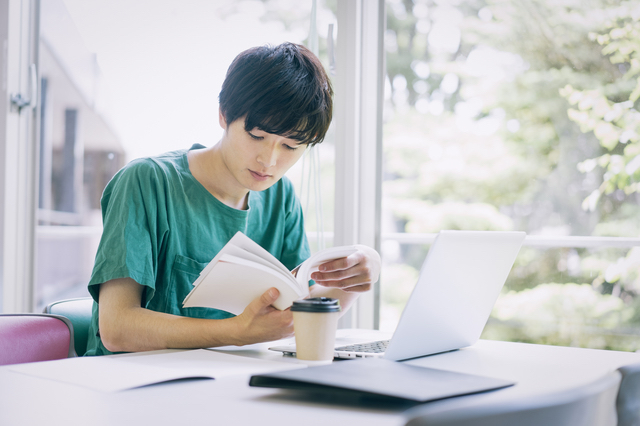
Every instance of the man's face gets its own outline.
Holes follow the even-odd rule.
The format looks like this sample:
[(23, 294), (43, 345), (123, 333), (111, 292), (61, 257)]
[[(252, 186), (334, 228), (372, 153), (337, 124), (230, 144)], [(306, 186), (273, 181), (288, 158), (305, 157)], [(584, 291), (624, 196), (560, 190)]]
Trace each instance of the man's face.
[(228, 126), (222, 114), (220, 114), (220, 125), (226, 130), (222, 140), (222, 153), (225, 164), (237, 182), (244, 188), (255, 191), (265, 190), (277, 182), (301, 157), (305, 152), (306, 144), (300, 145), (298, 141), (265, 132), (256, 128), (246, 132), (244, 127), (245, 123), (244, 119), (238, 119)]

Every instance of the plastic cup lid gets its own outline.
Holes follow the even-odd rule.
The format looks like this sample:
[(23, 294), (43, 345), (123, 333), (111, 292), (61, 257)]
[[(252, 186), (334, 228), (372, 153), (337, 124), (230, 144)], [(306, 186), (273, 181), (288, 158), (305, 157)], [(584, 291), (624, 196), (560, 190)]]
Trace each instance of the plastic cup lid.
[(290, 311), (299, 312), (341, 312), (341, 307), (338, 299), (322, 297), (317, 297), (315, 298), (303, 299), (294, 301)]

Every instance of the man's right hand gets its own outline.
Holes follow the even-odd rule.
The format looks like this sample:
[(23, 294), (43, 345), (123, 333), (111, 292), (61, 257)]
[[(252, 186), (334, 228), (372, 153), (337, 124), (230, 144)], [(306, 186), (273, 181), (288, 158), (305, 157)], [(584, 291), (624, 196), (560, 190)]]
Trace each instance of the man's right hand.
[(279, 291), (275, 288), (270, 288), (258, 298), (252, 301), (241, 314), (234, 318), (239, 323), (240, 329), (239, 338), (246, 344), (282, 339), (293, 336), (293, 318), (292, 313), (289, 309), (281, 311), (272, 306), (279, 296)]

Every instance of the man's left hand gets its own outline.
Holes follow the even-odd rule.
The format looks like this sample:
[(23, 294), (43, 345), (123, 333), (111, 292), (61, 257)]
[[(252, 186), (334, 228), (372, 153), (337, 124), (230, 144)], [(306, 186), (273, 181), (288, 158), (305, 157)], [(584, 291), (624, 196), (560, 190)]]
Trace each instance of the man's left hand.
[(319, 266), (319, 271), (314, 272), (311, 277), (317, 284), (326, 287), (338, 288), (346, 292), (357, 293), (369, 291), (374, 283), (378, 280), (381, 268), (381, 262), (380, 255), (372, 248), (362, 245), (358, 245), (358, 251), (346, 257), (327, 262)]

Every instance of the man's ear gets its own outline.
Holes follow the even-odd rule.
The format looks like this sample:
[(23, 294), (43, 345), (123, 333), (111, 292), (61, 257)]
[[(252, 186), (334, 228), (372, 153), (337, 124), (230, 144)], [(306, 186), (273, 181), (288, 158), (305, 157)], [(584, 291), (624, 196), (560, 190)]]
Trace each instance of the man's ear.
[(227, 128), (227, 123), (224, 114), (220, 108), (219, 109), (219, 123), (222, 128), (226, 130)]

